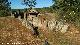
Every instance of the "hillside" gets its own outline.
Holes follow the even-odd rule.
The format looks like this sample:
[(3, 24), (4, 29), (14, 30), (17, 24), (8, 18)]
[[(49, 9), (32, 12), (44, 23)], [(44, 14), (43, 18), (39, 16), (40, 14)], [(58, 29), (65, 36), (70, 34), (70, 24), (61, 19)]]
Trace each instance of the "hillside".
[(23, 24), (17, 19), (9, 17), (0, 17), (0, 45), (3, 45), (1, 44), (5, 45), (9, 44), (10, 45), (42, 45), (46, 43), (45, 40), (47, 40), (47, 42), (51, 45), (80, 45), (80, 32), (79, 31), (74, 25), (70, 24), (69, 29), (66, 33), (56, 32), (53, 30), (51, 31), (50, 29), (50, 31), (46, 29), (38, 29), (39, 33), (39, 36), (37, 37), (34, 35), (33, 35), (31, 30), (21, 25)]

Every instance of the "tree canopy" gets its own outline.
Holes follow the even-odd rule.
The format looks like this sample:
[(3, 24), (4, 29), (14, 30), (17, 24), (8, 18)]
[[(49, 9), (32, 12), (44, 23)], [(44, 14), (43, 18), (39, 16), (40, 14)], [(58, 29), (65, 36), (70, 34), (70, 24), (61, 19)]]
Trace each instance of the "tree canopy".
[(64, 20), (74, 22), (80, 22), (80, 0), (52, 0), (56, 2), (53, 4), (53, 8), (56, 8), (54, 9), (60, 13), (59, 16)]
[(31, 7), (29, 8), (35, 7), (36, 3), (36, 0), (23, 0), (23, 4), (24, 4), (29, 7)]
[(12, 3), (7, 0), (0, 0), (0, 10), (9, 10), (10, 9), (10, 5)]
[(8, 15), (9, 12), (11, 8), (10, 5), (12, 3), (7, 0), (0, 0), (0, 16), (4, 16)]

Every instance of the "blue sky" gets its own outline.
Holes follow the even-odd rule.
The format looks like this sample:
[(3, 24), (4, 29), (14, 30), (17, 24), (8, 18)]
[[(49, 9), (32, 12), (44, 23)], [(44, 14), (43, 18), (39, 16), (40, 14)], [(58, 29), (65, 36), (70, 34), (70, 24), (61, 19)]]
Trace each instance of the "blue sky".
[[(35, 7), (36, 8), (48, 7), (52, 5), (52, 3), (53, 5), (52, 0), (36, 0), (37, 3)], [(23, 0), (10, 0), (11, 2), (11, 8), (14, 9), (21, 9), (28, 8), (26, 6), (21, 4), (21, 1)]]

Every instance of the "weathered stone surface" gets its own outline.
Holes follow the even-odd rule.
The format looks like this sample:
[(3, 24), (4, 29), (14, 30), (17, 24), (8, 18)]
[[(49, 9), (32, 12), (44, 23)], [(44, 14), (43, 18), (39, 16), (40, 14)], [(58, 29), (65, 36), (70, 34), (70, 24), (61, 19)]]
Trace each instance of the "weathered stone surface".
[(64, 24), (60, 21), (57, 21), (56, 30), (57, 31), (61, 30)]
[(34, 26), (38, 26), (39, 23), (37, 22), (39, 22), (38, 17), (34, 17), (36, 18), (33, 18), (33, 24)]
[(56, 26), (56, 20), (53, 19), (48, 22), (48, 26), (49, 30), (53, 30)]
[(35, 9), (31, 9), (30, 12), (31, 12), (34, 13), (32, 12), (38, 13)]
[(63, 33), (67, 32), (69, 25), (68, 26), (67, 24), (63, 26), (61, 30), (62, 34)]
[(14, 17), (14, 14), (11, 13), (11, 17), (15, 18)]
[[(63, 21), (58, 21), (51, 16), (53, 18), (48, 18), (48, 19), (43, 17), (43, 15), (41, 19), (39, 16), (37, 17), (33, 15), (29, 15), (27, 19), (28, 20), (23, 20), (22, 23), (22, 25), (26, 26), (27, 28), (32, 29), (32, 25), (36, 27), (38, 27), (44, 29), (52, 30), (57, 31), (61, 31), (59, 32), (65, 33), (68, 29), (69, 25), (68, 24), (61, 22)], [(56, 30), (54, 30), (54, 29), (55, 29)]]
[(22, 21), (21, 16), (18, 16), (18, 18), (21, 22)]
[(27, 16), (25, 11), (24, 16), (25, 21), (26, 20), (26, 16)]

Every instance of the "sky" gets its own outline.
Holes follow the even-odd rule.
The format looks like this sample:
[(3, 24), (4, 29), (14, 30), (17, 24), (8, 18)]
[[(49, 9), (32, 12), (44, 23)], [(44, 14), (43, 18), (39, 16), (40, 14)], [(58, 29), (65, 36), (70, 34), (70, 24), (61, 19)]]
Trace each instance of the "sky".
[[(45, 7), (49, 7), (53, 4), (52, 1), (53, 0), (36, 0), (37, 4), (36, 3), (35, 8), (40, 8)], [(27, 6), (23, 5), (22, 4), (22, 0), (10, 0), (11, 4), (11, 8), (14, 9), (20, 9), (29, 8)]]

